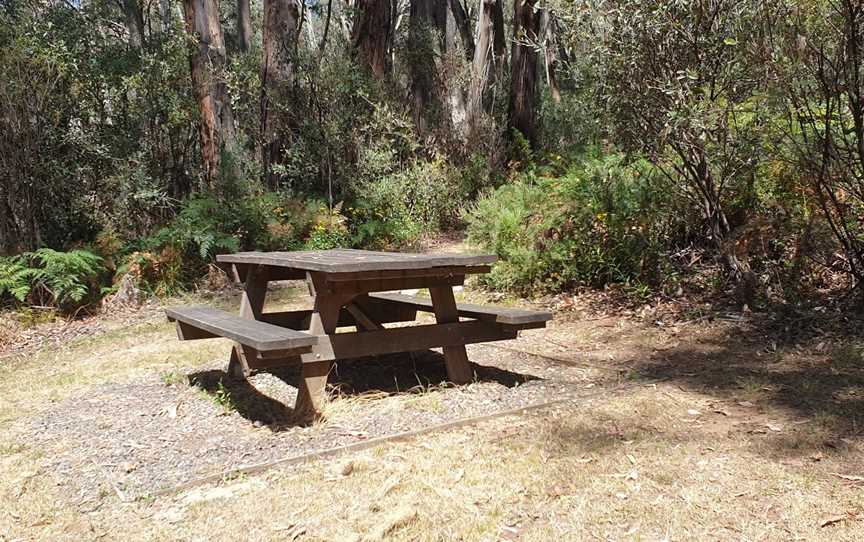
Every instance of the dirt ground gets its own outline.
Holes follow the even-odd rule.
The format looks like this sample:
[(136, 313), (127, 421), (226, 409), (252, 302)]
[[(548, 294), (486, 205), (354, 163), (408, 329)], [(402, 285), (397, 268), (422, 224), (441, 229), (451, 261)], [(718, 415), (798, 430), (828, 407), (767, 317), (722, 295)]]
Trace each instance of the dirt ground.
[[(259, 373), (242, 386), (224, 378), (227, 343), (217, 340), (180, 343), (156, 306), (67, 326), (47, 324), (27, 330), (0, 355), (0, 496), (0, 540), (525, 540), (864, 540), (864, 408), (864, 345), (861, 321), (848, 315), (813, 311), (781, 316), (690, 307), (674, 311), (660, 305), (612, 309), (601, 295), (546, 299), (557, 311), (550, 328), (524, 332), (518, 340), (469, 348), (477, 379), (470, 386), (448, 386), (439, 354), (402, 355), (339, 365), (324, 421), (307, 428), (293, 425), (290, 408), (296, 393), (296, 371)], [(274, 295), (274, 305), (299, 308), (310, 300), (289, 286)], [(470, 290), (460, 295), (474, 301), (519, 302)], [(194, 301), (233, 307), (237, 296), (222, 295)]]

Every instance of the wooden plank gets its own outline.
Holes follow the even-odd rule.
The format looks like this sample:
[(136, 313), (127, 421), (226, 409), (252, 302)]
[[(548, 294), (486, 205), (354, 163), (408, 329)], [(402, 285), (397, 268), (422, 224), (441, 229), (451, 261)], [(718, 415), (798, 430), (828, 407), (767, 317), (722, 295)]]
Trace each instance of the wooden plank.
[[(245, 319), (256, 320), (260, 317), (266, 295), (269, 276), (268, 269), (255, 265), (246, 265), (244, 284), (244, 290), (241, 295), (240, 317)], [(247, 354), (248, 345), (238, 342), (232, 348), (227, 370), (230, 377), (241, 380), (249, 376), (250, 372), (249, 360)]]
[(258, 319), (262, 311), (267, 289), (267, 285), (269, 280), (267, 269), (259, 266), (253, 266), (248, 272), (246, 277), (244, 290), (241, 295), (240, 317), (250, 319)]
[(395, 305), (372, 298), (367, 295), (362, 295), (355, 297), (352, 302), (356, 304), (374, 321), (380, 323), (408, 322), (416, 320), (417, 309), (406, 305)]
[[(403, 305), (388, 304), (379, 300), (369, 300), (368, 302), (358, 298), (352, 302), (361, 306), (364, 312), (374, 321), (381, 323), (404, 322), (412, 321), (416, 319), (417, 310), (411, 306)], [(261, 314), (260, 320), (278, 326), (299, 330), (309, 329), (312, 309), (301, 310), (272, 312), (266, 312)], [(354, 326), (358, 323), (347, 309), (342, 309), (339, 316), (338, 327)]]
[[(326, 392), (326, 383), (332, 367), (333, 353), (328, 341), (321, 341), (321, 336), (335, 333), (338, 323), (339, 315), (342, 307), (355, 296), (333, 296), (323, 295), (316, 291), (315, 304), (311, 315), (309, 333), (316, 336), (319, 340), (313, 348), (312, 352), (303, 356), (309, 356), (309, 361), (301, 366), (301, 379), (294, 410), (295, 417), (299, 421), (311, 421), (317, 418), (324, 403), (327, 399)], [(317, 289), (317, 284), (313, 285), (310, 277), (310, 289)]]
[(282, 350), (315, 345), (319, 341), (315, 336), (302, 332), (276, 326), (263, 322), (239, 317), (218, 309), (207, 307), (183, 307), (179, 308), (166, 309), (166, 314), (170, 320), (180, 322), (216, 336), (230, 339), (259, 351)]
[[(312, 312), (311, 308), (306, 310), (285, 311), (273, 312), (266, 312), (261, 314), (260, 320), (273, 325), (298, 330), (308, 329)], [(354, 323), (348, 323), (342, 324), (342, 320), (340, 315), (340, 325), (351, 325)]]
[(373, 280), (395, 278), (430, 277), (437, 277), (455, 275), (480, 274), (488, 273), (492, 268), (489, 266), (443, 266), (439, 267), (434, 267), (418, 269), (404, 269), (351, 272), (340, 272), (326, 273), (326, 281), (333, 282), (363, 280)]
[[(334, 359), (340, 360), (386, 354), (424, 350), (441, 347), (456, 347), (481, 342), (512, 339), (516, 337), (516, 331), (508, 331), (493, 323), (474, 321), (443, 324), (433, 324), (360, 332), (332, 334), (319, 338), (322, 345), (329, 343), (329, 349)], [(301, 358), (304, 363), (320, 360), (313, 354), (302, 354)]]
[[(323, 362), (342, 361), (371, 356), (424, 350), (442, 347), (456, 347), (470, 344), (515, 339), (518, 331), (506, 329), (502, 326), (489, 322), (471, 321), (445, 324), (435, 324), (348, 333), (329, 334), (319, 337), (319, 344), (327, 346), (316, 352), (300, 354), (299, 359), (304, 364)], [(296, 362), (297, 358), (287, 356), (283, 359), (266, 361), (273, 366), (289, 365)]]
[(219, 336), (209, 332), (180, 321), (176, 321), (175, 323), (178, 339), (182, 341), (189, 340), (195, 340), (213, 338), (219, 338)]
[(422, 269), (450, 266), (461, 266), (465, 267), (488, 266), (496, 261), (497, 257), (493, 255), (431, 254), (382, 252), (347, 249), (334, 249), (321, 251), (265, 252), (244, 252), (217, 256), (217, 262), (225, 263), (253, 264), (332, 273), (344, 273), (370, 271)]
[[(535, 327), (529, 325), (550, 321), (553, 317), (552, 312), (542, 311), (533, 311), (529, 310), (462, 303), (457, 303), (457, 309), (460, 316), (515, 326), (524, 325), (528, 327)], [(408, 295), (389, 293), (370, 294), (370, 298), (385, 301), (408, 305), (426, 312), (434, 312), (432, 300)], [(541, 325), (536, 327), (545, 327)]]
[[(448, 346), (444, 346), (443, 350), (448, 377), (453, 382), (457, 384), (464, 384), (472, 381), (473, 375), (465, 348), (465, 342)], [(430, 289), (436, 321), (440, 324), (456, 323), (460, 321), (452, 289), (448, 287), (432, 287)]]
[(464, 284), (465, 275), (454, 275), (452, 276), (432, 276), (401, 278), (391, 278), (333, 282), (324, 282), (320, 292), (328, 294), (361, 294), (373, 292), (382, 292), (396, 290), (427, 288), (442, 286), (450, 288)]
[(352, 302), (346, 305), (346, 309), (354, 318), (358, 326), (364, 330), (371, 331), (384, 329), (382, 325), (375, 321), (360, 308), (357, 304)]

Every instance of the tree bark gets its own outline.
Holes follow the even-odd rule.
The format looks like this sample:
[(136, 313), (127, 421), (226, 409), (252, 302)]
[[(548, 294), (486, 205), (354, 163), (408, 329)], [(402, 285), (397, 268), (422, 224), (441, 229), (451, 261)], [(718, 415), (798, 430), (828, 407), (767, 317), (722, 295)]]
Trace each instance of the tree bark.
[(264, 5), (263, 43), (264, 55), (261, 78), (262, 82), (261, 113), (262, 157), (265, 183), (272, 188), (276, 188), (279, 176), (273, 173), (273, 165), (281, 163), (284, 150), (289, 143), (293, 123), (285, 107), (289, 103), (294, 81), (294, 67), (293, 58), (297, 43), (300, 20), (299, 8), (296, 0), (265, 0)]
[(509, 108), (508, 136), (513, 137), (513, 131), (518, 130), (528, 141), (533, 149), (536, 145), (536, 107), (537, 52), (533, 45), (537, 42), (538, 26), (538, 18), (534, 11), (535, 0), (514, 0), (514, 39), (511, 50), (511, 84)]
[(171, 0), (159, 0), (159, 12), (161, 23), (161, 27), (163, 32), (167, 32), (171, 29), (173, 16), (172, 11)]
[[(223, 150), (228, 154), (234, 154), (236, 143), (233, 122), (233, 113), (226, 83), (221, 77), (226, 61), (225, 45), (219, 17), (218, 0), (184, 0), (185, 19), (187, 31), (198, 43), (190, 53), (191, 76), (194, 94), (198, 105), (201, 118), (199, 131), (203, 166), (206, 183), (212, 191), (218, 190), (225, 179), (221, 178), (221, 157)], [(231, 167), (236, 169), (237, 165), (232, 159)]]
[(136, 0), (121, 0), (121, 7), (123, 11), (129, 36), (129, 45), (138, 51), (143, 48), (144, 38), (144, 24), (142, 11)]
[(413, 120), (418, 133), (423, 134), (429, 130), (430, 112), (440, 109), (440, 104), (436, 104), (435, 79), (437, 68), (435, 63), (437, 39), (434, 32), (441, 30), (443, 16), (437, 8), (442, 4), (433, 0), (411, 0), (409, 18), (409, 41), (412, 53), (409, 59), (409, 68), (411, 75), (411, 90)]
[(469, 88), (467, 110), (467, 120), (469, 135), (476, 134), (483, 109), (483, 97), (490, 75), (490, 59), (492, 51), (493, 12), (496, 0), (479, 0), (476, 40), (472, 65), (472, 73)]
[(238, 43), (238, 47), (241, 52), (248, 52), (251, 47), (252, 31), (250, 5), (250, 0), (237, 0), (237, 21)]
[(392, 0), (357, 0), (352, 32), (352, 45), (356, 56), (362, 64), (367, 67), (376, 79), (382, 79), (390, 72), (390, 57), (389, 53), (392, 40)]
[(540, 32), (544, 54), (544, 70), (552, 101), (557, 104), (561, 102), (561, 95), (556, 76), (556, 72), (558, 61), (558, 46), (556, 34), (556, 22), (551, 13), (548, 9), (543, 9), (540, 13)]
[(454, 19), (455, 25), (459, 33), (463, 46), (466, 58), (469, 62), (473, 60), (475, 44), (470, 28), (470, 20), (466, 11), (460, 0), (449, 0), (449, 7)]
[(467, 16), (458, 0), (411, 0), (409, 32), (412, 55), (409, 60), (411, 76), (411, 94), (413, 101), (413, 117), (419, 133), (427, 132), (430, 124), (439, 125), (443, 122), (459, 135), (463, 135), (467, 116), (466, 97), (456, 71), (452, 56), (457, 49), (457, 32), (465, 47), (473, 48), (473, 39), (465, 40), (457, 9), (461, 11), (462, 22), (467, 24)]
[(503, 7), (503, 0), (495, 0), (492, 11), (493, 56), (494, 62), (495, 81), (501, 81), (503, 78), (504, 70), (506, 63), (506, 55), (507, 51)]
[(457, 18), (453, 9), (454, 4), (459, 3), (452, 1), (444, 3), (445, 26), (443, 50), (445, 54), (444, 78), (446, 98), (452, 131), (464, 138), (466, 114), (466, 100), (463, 87), (460, 83), (459, 74), (453, 62), (452, 56), (456, 49)]

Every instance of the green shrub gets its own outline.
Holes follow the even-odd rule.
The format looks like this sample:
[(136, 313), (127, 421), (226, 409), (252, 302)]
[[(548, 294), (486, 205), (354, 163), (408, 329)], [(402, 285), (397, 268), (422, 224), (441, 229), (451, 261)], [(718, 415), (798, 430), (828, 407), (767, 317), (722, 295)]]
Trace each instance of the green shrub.
[(191, 260), (198, 259), (202, 262), (207, 262), (216, 252), (236, 252), (240, 246), (238, 238), (243, 232), (231, 227), (246, 221), (241, 219), (225, 220), (231, 218), (225, 207), (217, 200), (207, 197), (190, 199), (171, 223), (161, 229), (145, 243), (150, 248), (162, 248), (168, 246), (175, 248)]
[(655, 189), (651, 167), (643, 161), (630, 162), (621, 154), (612, 154), (604, 157), (589, 156), (560, 177), (542, 177), (534, 181), (520, 179), (483, 196), (466, 215), (470, 241), (496, 253), (500, 259), (488, 279), (494, 287), (526, 294), (558, 290), (579, 284), (599, 287), (611, 282), (649, 282), (655, 279), (665, 241), (668, 237), (674, 215), (668, 202), (661, 199), (663, 192)]
[(401, 247), (414, 245), (422, 238), (453, 226), (457, 221), (461, 206), (471, 188), (456, 169), (450, 166), (440, 157), (429, 161), (417, 160), (405, 169), (371, 180), (355, 188), (356, 201), (352, 216), (354, 225), (354, 243), (362, 246)]
[(350, 238), (347, 226), (347, 220), (345, 216), (341, 214), (342, 205), (340, 201), (332, 210), (322, 205), (315, 217), (314, 223), (305, 244), (305, 248), (312, 250), (323, 250), (337, 248), (341, 248), (350, 246)]
[(43, 249), (0, 260), (0, 298), (7, 294), (19, 302), (34, 305), (55, 307), (67, 311), (71, 311), (96, 300), (101, 296), (100, 280), (105, 272), (102, 257), (85, 250), (76, 250), (61, 252), (48, 248)]
[(7, 298), (13, 298), (20, 302), (24, 301), (29, 293), (31, 288), (30, 283), (29, 268), (22, 256), (15, 256), (11, 257), (0, 258), (0, 300)]

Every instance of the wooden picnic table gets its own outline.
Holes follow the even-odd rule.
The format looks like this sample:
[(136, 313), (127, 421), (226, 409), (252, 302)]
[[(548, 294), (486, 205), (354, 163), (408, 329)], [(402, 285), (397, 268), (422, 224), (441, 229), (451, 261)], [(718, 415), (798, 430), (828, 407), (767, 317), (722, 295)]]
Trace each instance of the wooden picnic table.
[[(455, 303), (453, 287), (462, 285), (467, 275), (488, 272), (497, 257), (489, 255), (395, 253), (346, 249), (315, 251), (275, 252), (245, 252), (217, 256), (217, 262), (244, 286), (239, 317), (211, 307), (180, 307), (166, 310), (168, 318), (177, 323), (178, 337), (182, 340), (224, 337), (234, 341), (228, 368), (231, 377), (244, 378), (254, 370), (300, 363), (301, 379), (295, 411), (300, 417), (315, 417), (324, 399), (327, 378), (335, 361), (392, 353), (443, 347), (448, 379), (457, 384), (471, 382), (473, 374), (465, 349), (466, 344), (515, 338), (519, 329), (542, 327), (552, 318), (550, 313)], [(279, 280), (305, 280), (314, 301), (312, 309), (282, 312), (263, 312), (268, 282)], [(436, 324), (385, 328), (384, 323), (414, 321), (418, 311), (435, 313)], [(394, 293), (379, 292), (429, 288), (431, 300)], [(351, 326), (355, 331), (337, 333), (337, 328)]]

